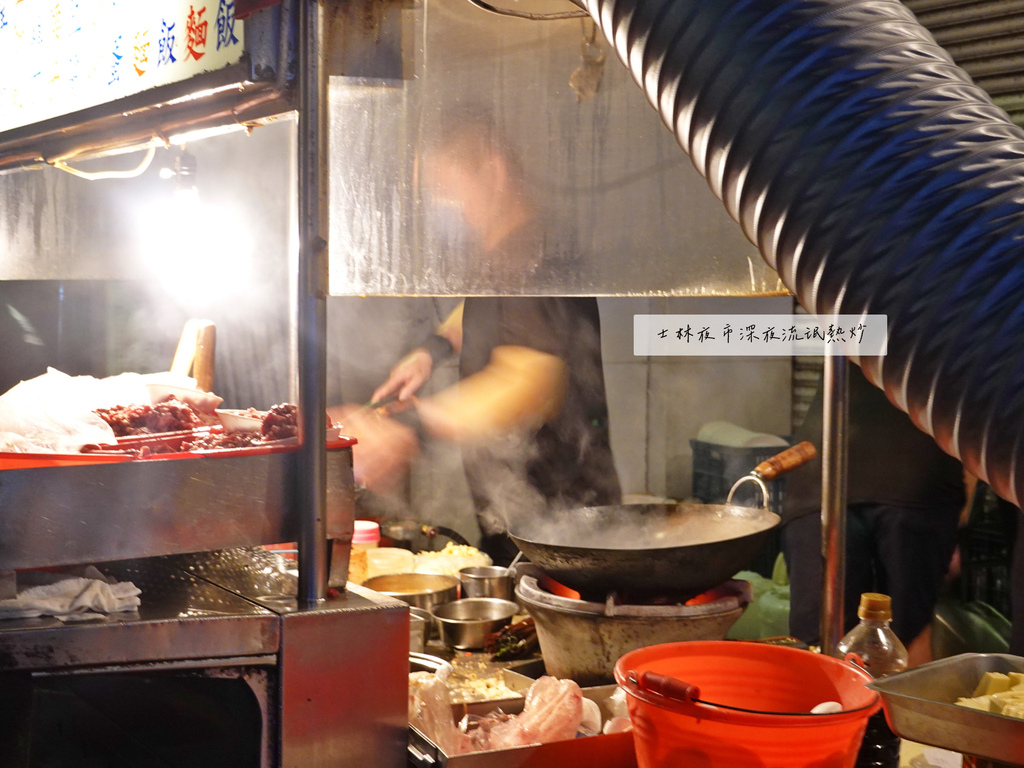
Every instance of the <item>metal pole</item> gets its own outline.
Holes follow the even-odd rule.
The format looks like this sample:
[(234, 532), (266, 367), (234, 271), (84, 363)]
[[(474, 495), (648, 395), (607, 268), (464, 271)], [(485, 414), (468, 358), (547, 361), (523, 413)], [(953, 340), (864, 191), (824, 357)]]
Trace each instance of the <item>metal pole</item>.
[(298, 522), (298, 604), (303, 608), (313, 607), (325, 598), (327, 585), (326, 466), (326, 327), (327, 243), (322, 231), (326, 182), (321, 173), (325, 137), (324, 122), (326, 113), (321, 50), (321, 8), (318, 0), (300, 0), (299, 43), (298, 199), (299, 255), (297, 289), (298, 373), (300, 446), (299, 450), (296, 495)]
[(826, 355), (824, 359), (823, 383), (822, 510), (822, 550), (823, 572), (820, 629), (822, 653), (832, 655), (844, 632), (844, 592), (846, 549), (848, 422), (848, 359), (841, 355)]

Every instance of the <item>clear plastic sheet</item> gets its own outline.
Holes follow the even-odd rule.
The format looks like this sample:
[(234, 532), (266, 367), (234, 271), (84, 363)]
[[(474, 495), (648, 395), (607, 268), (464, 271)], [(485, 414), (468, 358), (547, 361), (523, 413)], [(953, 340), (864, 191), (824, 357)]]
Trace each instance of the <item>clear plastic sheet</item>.
[[(401, 11), (392, 10), (366, 22), (371, 28), (361, 53), (350, 51), (346, 65), (329, 81), (330, 290), (333, 295), (458, 295), (503, 293), (585, 295), (751, 295), (787, 292), (708, 188), (589, 19), (529, 20), (487, 13), (464, 0), (430, 0)], [(479, 217), (486, 215), (509, 224), (521, 205), (530, 210), (546, 256), (554, 256), (555, 268), (508, 268), (506, 252), (485, 247), (491, 232)], [(484, 165), (505, 164), (505, 173), (477, 174), (459, 190), (439, 176), (436, 157), (445, 153), (444, 142), (473, 121), (486, 122)], [(541, 11), (572, 11), (571, 4), (548, 2)], [(463, 150), (475, 139), (472, 131), (456, 141)]]

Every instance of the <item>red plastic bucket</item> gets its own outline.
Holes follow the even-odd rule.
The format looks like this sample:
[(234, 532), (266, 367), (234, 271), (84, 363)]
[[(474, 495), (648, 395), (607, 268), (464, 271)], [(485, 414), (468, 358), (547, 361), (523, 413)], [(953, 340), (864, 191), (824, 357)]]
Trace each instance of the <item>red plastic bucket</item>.
[[(879, 694), (865, 687), (872, 677), (852, 664), (826, 655), (787, 647), (741, 641), (694, 641), (648, 646), (623, 655), (614, 666), (615, 679), (626, 692), (639, 768), (853, 768), (869, 715), (881, 708)], [(832, 714), (810, 714), (812, 707), (827, 701), (839, 702), (843, 710)]]

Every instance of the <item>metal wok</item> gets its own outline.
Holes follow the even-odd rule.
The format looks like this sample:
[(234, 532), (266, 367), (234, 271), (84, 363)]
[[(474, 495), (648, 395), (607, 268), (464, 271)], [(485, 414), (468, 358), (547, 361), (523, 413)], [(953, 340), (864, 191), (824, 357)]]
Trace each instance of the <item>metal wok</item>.
[(635, 504), (552, 510), (542, 519), (518, 522), (508, 533), (527, 558), (555, 580), (579, 592), (586, 599), (603, 598), (614, 591), (639, 597), (665, 595), (690, 598), (726, 581), (738, 571), (748, 567), (757, 556), (771, 530), (779, 524), (781, 518), (767, 508), (768, 498), (765, 482), (812, 459), (817, 451), (811, 443), (801, 443), (762, 463), (731, 488), (728, 502), (741, 482), (756, 482), (762, 488), (763, 507), (748, 507), (731, 504)]

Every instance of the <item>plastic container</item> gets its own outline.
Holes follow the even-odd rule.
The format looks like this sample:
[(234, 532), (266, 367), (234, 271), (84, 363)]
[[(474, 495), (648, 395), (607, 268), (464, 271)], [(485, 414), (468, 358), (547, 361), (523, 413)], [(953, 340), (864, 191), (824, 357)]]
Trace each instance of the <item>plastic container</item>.
[[(869, 717), (880, 709), (879, 695), (865, 687), (872, 677), (858, 667), (836, 658), (794, 648), (741, 641), (696, 641), (649, 646), (625, 654), (615, 665), (615, 679), (626, 691), (639, 768), (674, 768), (685, 765), (730, 768), (852, 768)], [(689, 683), (692, 697), (663, 694), (637, 683), (646, 671)], [(828, 714), (810, 714), (812, 708), (826, 701), (838, 702), (843, 710)]]
[(349, 567), (348, 580), (357, 584), (363, 584), (371, 577), (368, 553), (377, 548), (380, 540), (380, 528), (377, 522), (366, 520), (355, 520), (351, 544), (351, 550), (349, 560)]
[(352, 545), (353, 549), (369, 549), (378, 547), (380, 539), (380, 528), (377, 522), (366, 520), (356, 520), (354, 523), (354, 528), (352, 540)]

